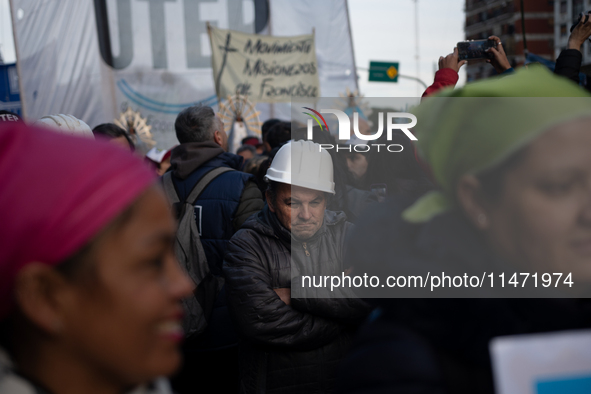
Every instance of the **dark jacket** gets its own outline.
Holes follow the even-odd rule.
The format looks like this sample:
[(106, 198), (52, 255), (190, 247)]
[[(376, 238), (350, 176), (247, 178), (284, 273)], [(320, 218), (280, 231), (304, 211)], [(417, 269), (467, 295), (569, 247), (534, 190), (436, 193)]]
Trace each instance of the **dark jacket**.
[[(347, 184), (346, 183), (342, 189), (337, 188), (334, 198), (329, 202), (329, 209), (334, 210), (342, 210), (346, 214), (348, 222), (355, 223), (356, 220), (369, 205), (377, 202), (377, 198), (375, 194), (370, 191), (359, 189)], [(341, 206), (341, 209), (336, 208)]]
[(262, 209), (263, 205), (262, 196), (255, 183), (252, 175), (241, 172), (242, 157), (231, 153), (224, 152), (221, 147), (213, 142), (183, 144), (173, 149), (171, 159), (172, 178), (181, 202), (185, 199), (202, 176), (214, 168), (227, 167), (238, 170), (224, 173), (213, 180), (194, 203), (197, 225), (205, 252), (212, 271), (215, 275), (220, 275), (223, 257), (228, 241), (241, 226), (248, 217)]
[(231, 240), (224, 263), (229, 308), (241, 336), (241, 392), (246, 393), (330, 393), (335, 385), (335, 369), (349, 347), (352, 330), (368, 312), (368, 306), (357, 300), (332, 299), (328, 300), (300, 299), (292, 298), (291, 305), (285, 304), (272, 289), (291, 287), (292, 261), (306, 258), (313, 262), (321, 262), (323, 267), (342, 272), (341, 257), (350, 223), (346, 222), (344, 214), (326, 211), (322, 228), (305, 244), (310, 255), (306, 257), (303, 243), (291, 239), (290, 232), (283, 227), (275, 215), (266, 206), (259, 214), (250, 218)]
[[(481, 298), (459, 299), (432, 299), (416, 298), (372, 300), (381, 308), (381, 315), (363, 328), (341, 372), (339, 393), (410, 393), (433, 394), (494, 393), (489, 344), (493, 337), (591, 327), (591, 300), (555, 299), (493, 299)], [(354, 239), (365, 246), (364, 261), (377, 265), (386, 265), (385, 256), (391, 256), (390, 261), (402, 259), (407, 266), (422, 266), (428, 264), (442, 271), (454, 266), (464, 269), (475, 266), (484, 268), (483, 264), (497, 259), (487, 246), (485, 241), (458, 211), (444, 213), (421, 225), (406, 223), (400, 217), (403, 206), (393, 204), (388, 210), (374, 211), (367, 214), (366, 221), (361, 221), (353, 234)], [(355, 251), (352, 260), (360, 258)]]
[(564, 49), (560, 54), (556, 61), (554, 72), (555, 74), (563, 76), (573, 81), (574, 83), (579, 84), (580, 80), (579, 76), (582, 62), (583, 58), (581, 51), (574, 49)]
[[(201, 177), (211, 170), (218, 167), (228, 167), (237, 170), (224, 173), (213, 180), (194, 203), (197, 226), (211, 272), (220, 277), (223, 257), (230, 239), (249, 216), (260, 211), (263, 206), (262, 196), (251, 175), (241, 172), (242, 157), (226, 152), (214, 142), (183, 143), (172, 151), (171, 160), (172, 179), (180, 200), (184, 201)], [(216, 349), (237, 345), (237, 338), (227, 311), (224, 286), (217, 298), (207, 330), (199, 337), (197, 343), (186, 344), (192, 348), (207, 349)]]

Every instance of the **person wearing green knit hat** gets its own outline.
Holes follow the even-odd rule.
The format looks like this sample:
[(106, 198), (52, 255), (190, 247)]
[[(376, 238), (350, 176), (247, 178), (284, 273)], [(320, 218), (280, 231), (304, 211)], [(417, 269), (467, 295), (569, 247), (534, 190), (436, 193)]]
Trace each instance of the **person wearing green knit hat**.
[(431, 167), (435, 178), (443, 190), (430, 193), (404, 213), (404, 218), (411, 222), (423, 222), (454, 205), (453, 188), (461, 175), (480, 173), (493, 167), (538, 137), (552, 126), (573, 119), (591, 115), (591, 96), (586, 91), (560, 77), (556, 77), (543, 67), (533, 67), (528, 70), (522, 69), (512, 78), (494, 78), (477, 83), (469, 84), (462, 89), (448, 90), (426, 100), (415, 111), (419, 125), (417, 129), (420, 136), (417, 146), (420, 155)]
[[(460, 211), (480, 233), (496, 254), (508, 261), (527, 266), (565, 267), (570, 265), (586, 278), (591, 280), (591, 256), (578, 249), (585, 248), (586, 230), (577, 229), (581, 214), (586, 216), (587, 198), (591, 198), (591, 178), (591, 131), (591, 95), (566, 79), (554, 75), (542, 67), (534, 67), (517, 72), (511, 77), (470, 84), (461, 89), (444, 91), (437, 96), (425, 100), (414, 112), (417, 117), (418, 153), (429, 165), (440, 190), (429, 192), (402, 213), (403, 219), (411, 223), (424, 223), (445, 212)], [(560, 194), (582, 203), (568, 205), (556, 196)], [(574, 178), (577, 172), (589, 173), (589, 180), (582, 175), (581, 181)], [(577, 151), (581, 151), (579, 162), (574, 162)]]
[[(495, 393), (490, 345), (495, 337), (591, 328), (591, 175), (591, 96), (570, 81), (539, 68), (532, 67), (503, 78), (493, 78), (426, 98), (413, 112), (418, 119), (412, 133), (417, 137), (417, 152), (429, 166), (440, 190), (427, 194), (410, 205), (392, 200), (367, 211), (357, 222), (346, 252), (345, 265), (353, 267), (353, 272), (379, 278), (381, 286), (355, 289), (358, 294), (380, 309), (380, 314), (363, 328), (343, 367), (338, 393)], [(539, 347), (539, 357), (562, 365), (563, 360)]]

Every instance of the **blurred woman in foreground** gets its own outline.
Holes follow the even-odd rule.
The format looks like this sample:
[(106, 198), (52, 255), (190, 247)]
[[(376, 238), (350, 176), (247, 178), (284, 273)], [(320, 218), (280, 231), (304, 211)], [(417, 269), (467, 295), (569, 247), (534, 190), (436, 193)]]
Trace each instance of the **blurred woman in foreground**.
[(182, 312), (180, 300), (191, 292), (191, 285), (178, 266), (173, 253), (175, 226), (163, 195), (154, 184), (154, 175), (136, 157), (109, 143), (62, 135), (50, 131), (20, 125), (0, 128), (0, 224), (0, 387), (1, 393), (105, 393), (170, 393), (168, 382), (157, 377), (172, 374), (182, 362), (177, 346), (183, 335), (180, 323)]
[[(431, 293), (416, 291), (413, 298), (376, 300), (382, 315), (364, 329), (344, 369), (341, 393), (494, 393), (489, 342), (497, 336), (544, 332), (591, 327), (591, 303), (586, 292), (591, 281), (591, 97), (577, 86), (542, 69), (531, 68), (502, 79), (492, 79), (467, 85), (461, 89), (444, 91), (437, 97), (428, 98), (416, 109), (419, 152), (430, 166), (440, 189), (424, 196), (405, 211), (392, 204), (390, 210), (375, 211), (360, 222), (352, 239), (364, 248), (352, 248), (349, 253), (356, 270), (391, 275), (407, 274), (422, 267), (433, 275), (460, 273), (487, 275), (494, 271), (496, 283), (492, 290), (487, 280), (482, 288), (463, 286)], [(529, 293), (521, 292), (522, 275), (518, 289), (508, 283), (515, 272), (539, 275), (537, 288), (530, 276)], [(541, 273), (564, 273), (559, 286), (542, 287)], [(573, 288), (563, 285), (568, 273), (572, 273)], [(503, 289), (498, 275), (504, 272), (506, 277)], [(514, 294), (530, 299), (511, 299)]]

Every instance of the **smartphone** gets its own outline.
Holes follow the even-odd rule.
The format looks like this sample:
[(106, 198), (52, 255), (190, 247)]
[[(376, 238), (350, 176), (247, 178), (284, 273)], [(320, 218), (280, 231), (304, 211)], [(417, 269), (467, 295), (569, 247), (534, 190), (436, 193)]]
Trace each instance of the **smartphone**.
[[(591, 11), (586, 12), (588, 13), (581, 12), (578, 17), (577, 21), (571, 26), (570, 31), (572, 33), (576, 26), (580, 23), (587, 23), (591, 14)], [(591, 41), (591, 36), (589, 39), (590, 43)]]
[(459, 56), (459, 60), (486, 59), (493, 59), (493, 54), (489, 52), (485, 52), (490, 48), (496, 48), (497, 46), (496, 40), (488, 39), (484, 40), (474, 40), (458, 42), (457, 45)]

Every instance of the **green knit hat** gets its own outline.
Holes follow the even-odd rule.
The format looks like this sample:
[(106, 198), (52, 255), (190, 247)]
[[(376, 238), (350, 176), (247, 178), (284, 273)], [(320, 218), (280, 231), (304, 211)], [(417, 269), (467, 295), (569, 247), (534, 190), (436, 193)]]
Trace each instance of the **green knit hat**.
[(455, 206), (455, 186), (461, 175), (476, 174), (500, 164), (509, 156), (554, 126), (582, 117), (591, 117), (591, 95), (567, 79), (553, 74), (543, 67), (539, 66), (521, 70), (505, 78), (497, 77), (469, 84), (460, 89), (447, 89), (434, 96), (427, 98), (413, 112), (417, 118), (416, 134), (418, 139), (417, 146), (420, 156), (430, 165), (435, 179), (442, 190), (428, 193), (403, 213), (403, 218), (410, 222), (424, 222)]

